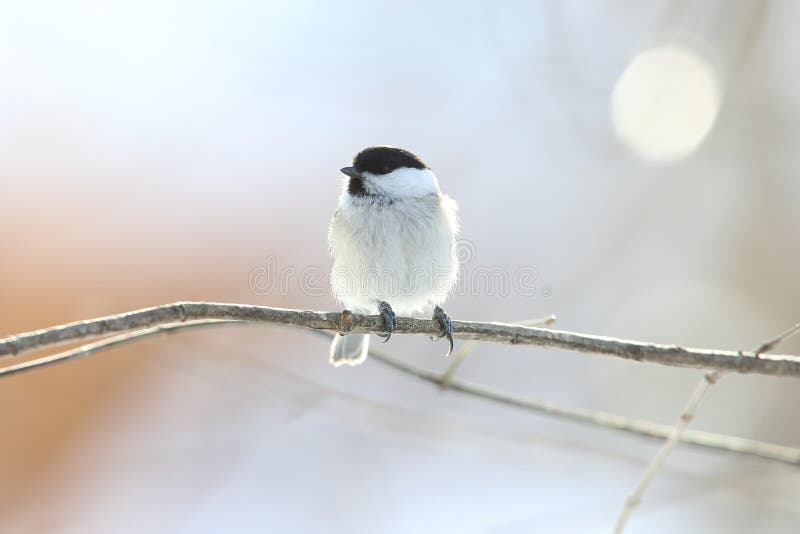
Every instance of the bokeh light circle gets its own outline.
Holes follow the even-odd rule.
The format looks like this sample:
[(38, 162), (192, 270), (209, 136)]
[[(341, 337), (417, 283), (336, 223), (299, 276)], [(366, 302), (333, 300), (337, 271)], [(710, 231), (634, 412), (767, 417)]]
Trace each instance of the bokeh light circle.
[(656, 162), (674, 161), (687, 157), (701, 144), (711, 130), (718, 113), (721, 99), (717, 75), (709, 62), (692, 49), (676, 45), (662, 45), (644, 50), (631, 60), (616, 83), (611, 99), (611, 108), (613, 124), (619, 138), (634, 152), (645, 160)]

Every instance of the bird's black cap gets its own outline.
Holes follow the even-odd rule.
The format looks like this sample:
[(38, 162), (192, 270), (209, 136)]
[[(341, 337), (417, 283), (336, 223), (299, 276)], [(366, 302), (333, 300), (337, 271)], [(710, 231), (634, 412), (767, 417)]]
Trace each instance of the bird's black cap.
[(365, 149), (358, 153), (353, 161), (353, 166), (359, 173), (368, 172), (378, 175), (387, 174), (399, 168), (408, 167), (406, 168), (426, 169), (428, 168), (426, 164), (414, 154), (406, 150), (389, 146), (373, 146)]

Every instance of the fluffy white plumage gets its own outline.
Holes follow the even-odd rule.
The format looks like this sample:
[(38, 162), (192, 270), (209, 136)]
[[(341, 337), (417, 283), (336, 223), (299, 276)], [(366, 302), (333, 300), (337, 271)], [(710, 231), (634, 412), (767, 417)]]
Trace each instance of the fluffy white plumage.
[[(379, 301), (387, 301), (398, 315), (412, 315), (429, 312), (444, 301), (457, 279), (458, 263), (455, 252), (455, 240), (458, 230), (455, 201), (440, 192), (436, 175), (428, 168), (401, 167), (385, 174), (361, 173), (366, 194), (354, 195), (349, 192), (346, 182), (339, 200), (338, 208), (329, 227), (329, 243), (334, 262), (331, 277), (332, 290), (338, 299), (347, 309), (360, 313), (376, 314)], [(331, 347), (331, 362), (335, 365), (360, 363), (366, 358), (369, 335), (336, 336)]]

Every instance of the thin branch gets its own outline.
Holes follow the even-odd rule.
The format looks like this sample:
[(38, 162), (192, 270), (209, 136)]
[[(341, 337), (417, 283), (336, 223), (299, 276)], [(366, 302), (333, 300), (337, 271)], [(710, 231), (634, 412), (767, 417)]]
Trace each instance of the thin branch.
[[(77, 322), (0, 339), (0, 356), (11, 356), (42, 347), (114, 333), (152, 327), (164, 324), (205, 319), (251, 321), (346, 333), (378, 333), (384, 330), (383, 318), (376, 315), (366, 316), (343, 312), (322, 312), (284, 309), (250, 305), (196, 302), (179, 302), (116, 315)], [(509, 344), (534, 345), (572, 351), (611, 355), (626, 359), (674, 366), (689, 367), (768, 375), (800, 377), (800, 357), (786, 355), (755, 357), (754, 353), (700, 349), (649, 343), (510, 324), (461, 321), (453, 321), (454, 337)], [(439, 324), (432, 320), (397, 318), (397, 334), (434, 335), (439, 333)]]
[(754, 355), (757, 359), (763, 354), (773, 349), (785, 340), (797, 334), (800, 329), (800, 323), (798, 323), (784, 331), (772, 339), (765, 342), (754, 351)]
[(232, 320), (221, 320), (211, 319), (193, 321), (182, 323), (172, 323), (126, 333), (122, 334), (84, 345), (65, 351), (0, 368), (0, 378), (29, 371), (48, 366), (53, 364), (86, 357), (99, 351), (141, 340), (141, 339), (158, 335), (167, 335), (179, 330), (186, 330), (201, 327), (205, 328), (213, 326), (255, 324), (251, 322)]
[[(666, 439), (672, 437), (673, 427), (593, 410), (565, 407), (552, 403), (507, 393), (464, 381), (451, 379), (447, 386), (451, 390), (554, 417), (651, 438)], [(228, 320), (199, 320), (191, 322), (168, 324), (119, 335), (56, 354), (0, 369), (0, 376), (18, 373), (59, 362), (84, 357), (96, 352), (151, 337), (199, 327), (256, 324), (248, 321)], [(684, 443), (710, 449), (728, 451), (800, 466), (800, 450), (776, 444), (707, 432), (687, 430), (679, 439)], [(409, 365), (374, 349), (370, 351), (370, 358), (405, 374), (416, 377), (441, 387), (445, 378), (436, 373)], [(316, 330), (315, 333), (329, 339), (331, 335)]]
[[(475, 350), (480, 342), (476, 340), (470, 340), (462, 344), (453, 355), (450, 365), (441, 378), (441, 384), (442, 388), (446, 389), (457, 370), (466, 357)], [(548, 327), (555, 323), (557, 318), (554, 314), (543, 318), (528, 320), (518, 323), (525, 326), (544, 327)]]
[[(448, 389), (559, 418), (652, 438), (669, 439), (674, 431), (671, 425), (660, 424), (595, 410), (566, 407), (553, 403), (516, 395), (457, 379), (451, 379), (446, 389)], [(744, 454), (800, 466), (800, 449), (780, 445), (766, 442), (702, 431), (688, 430), (680, 437), (680, 441), (695, 446)], [(376, 350), (369, 350), (370, 357), (405, 373), (441, 386), (442, 377), (436, 373), (412, 366)]]
[(706, 375), (698, 384), (686, 405), (678, 422), (670, 431), (670, 436), (655, 456), (651, 461), (633, 492), (627, 499), (615, 526), (614, 533), (621, 534), (634, 510), (638, 507), (647, 489), (678, 442), (682, 437), (698, 406), (703, 399), (708, 388), (716, 377), (710, 376), (720, 373), (715, 371)]
[[(709, 388), (727, 374), (727, 371), (717, 370), (705, 374), (698, 384), (685, 406), (678, 422), (671, 430), (669, 438), (656, 455), (651, 461), (633, 492), (627, 499), (615, 526), (614, 533), (621, 534), (634, 510), (638, 507), (647, 489), (664, 464), (674, 448), (688, 431), (687, 427), (694, 418), (697, 409), (704, 398)], [(755, 358), (759, 358), (763, 352), (773, 349), (784, 340), (800, 331), (800, 322), (774, 338), (761, 344), (754, 352)]]

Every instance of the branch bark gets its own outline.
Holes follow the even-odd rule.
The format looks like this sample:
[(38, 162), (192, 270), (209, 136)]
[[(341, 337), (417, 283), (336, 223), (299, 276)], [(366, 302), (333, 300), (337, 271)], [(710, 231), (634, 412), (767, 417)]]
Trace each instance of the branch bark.
[[(375, 315), (366, 316), (343, 312), (322, 312), (275, 308), (251, 305), (201, 302), (179, 302), (115, 315), (76, 322), (12, 336), (0, 340), (0, 357), (9, 357), (47, 346), (177, 322), (216, 319), (278, 324), (303, 328), (348, 333), (381, 333), (384, 328), (382, 317)], [(778, 376), (800, 377), (800, 357), (787, 355), (774, 355), (755, 357), (755, 353), (691, 348), (626, 340), (555, 330), (492, 322), (453, 321), (454, 337), (506, 344), (533, 345), (564, 350), (616, 356), (625, 359), (666, 365)], [(439, 333), (439, 324), (432, 320), (405, 318), (397, 318), (397, 334), (435, 335)]]

